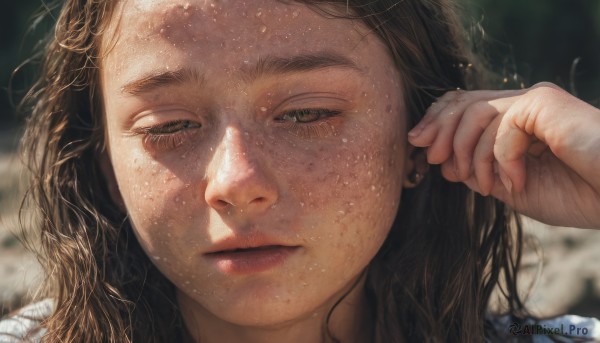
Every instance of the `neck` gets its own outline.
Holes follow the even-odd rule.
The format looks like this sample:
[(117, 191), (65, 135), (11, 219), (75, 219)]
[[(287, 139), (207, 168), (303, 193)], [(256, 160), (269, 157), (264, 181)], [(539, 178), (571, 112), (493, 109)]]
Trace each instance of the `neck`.
[[(263, 326), (243, 326), (222, 320), (215, 316), (182, 292), (177, 291), (177, 297), (187, 332), (186, 342), (194, 343), (237, 343), (241, 342), (252, 343), (278, 343), (282, 342), (295, 343), (321, 343), (330, 342), (332, 337), (339, 342), (360, 343), (371, 341), (371, 326), (368, 306), (364, 291), (365, 272), (359, 279), (355, 280), (345, 289), (320, 307), (300, 318), (286, 322)], [(328, 321), (327, 316), (332, 308), (334, 308)], [(327, 336), (327, 329), (332, 334)]]

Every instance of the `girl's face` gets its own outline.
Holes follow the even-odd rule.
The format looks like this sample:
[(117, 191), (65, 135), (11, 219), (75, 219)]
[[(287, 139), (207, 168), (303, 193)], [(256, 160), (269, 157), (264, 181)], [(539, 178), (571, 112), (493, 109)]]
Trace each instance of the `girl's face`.
[(116, 201), (124, 206), (138, 239), (152, 261), (177, 288), (181, 297), (223, 320), (242, 325), (272, 325), (311, 315), (327, 307), (360, 275), (382, 245), (395, 217), (405, 176), (405, 110), (399, 76), (383, 44), (358, 21), (326, 18), (301, 4), (286, 4), (276, 1), (134, 0), (121, 2), (102, 44), (101, 84), (105, 107), (107, 139), (114, 175), (107, 175)]

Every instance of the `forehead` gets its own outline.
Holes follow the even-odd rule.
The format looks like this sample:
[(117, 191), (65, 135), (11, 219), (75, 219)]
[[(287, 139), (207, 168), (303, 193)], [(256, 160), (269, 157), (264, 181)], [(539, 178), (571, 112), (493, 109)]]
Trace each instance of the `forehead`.
[(118, 72), (126, 69), (134, 71), (144, 66), (162, 64), (165, 69), (175, 68), (182, 64), (192, 62), (200, 67), (217, 63), (224, 68), (235, 68), (244, 63), (252, 63), (265, 54), (288, 55), (326, 50), (335, 50), (346, 53), (351, 59), (360, 60), (362, 54), (368, 54), (370, 45), (379, 43), (372, 35), (366, 35), (367, 31), (358, 20), (328, 18), (303, 4), (270, 0), (241, 1), (237, 0), (124, 0), (119, 3), (102, 44), (107, 69)]

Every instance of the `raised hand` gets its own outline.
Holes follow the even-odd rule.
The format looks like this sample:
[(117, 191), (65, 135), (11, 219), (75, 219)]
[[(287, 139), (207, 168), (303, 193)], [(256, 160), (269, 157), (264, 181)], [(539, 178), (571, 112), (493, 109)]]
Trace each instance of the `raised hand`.
[(421, 122), (409, 132), (409, 142), (417, 147), (427, 147), (428, 163), (441, 165), (443, 176), (450, 181), (463, 182), (470, 188), (484, 195), (492, 195), (522, 213), (549, 224), (590, 228), (600, 228), (600, 110), (574, 97), (557, 86), (549, 83), (540, 83), (528, 89), (503, 91), (451, 91), (439, 98), (428, 110)]

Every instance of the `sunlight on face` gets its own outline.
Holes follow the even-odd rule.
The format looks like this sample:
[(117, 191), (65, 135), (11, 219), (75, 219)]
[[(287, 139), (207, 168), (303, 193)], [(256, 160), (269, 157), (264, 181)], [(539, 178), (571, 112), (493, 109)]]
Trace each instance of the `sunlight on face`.
[(124, 2), (103, 43), (106, 53), (101, 73), (110, 156), (120, 192), (139, 241), (161, 272), (174, 283), (183, 296), (218, 318), (244, 325), (272, 325), (322, 311), (325, 304), (361, 273), (380, 247), (391, 227), (399, 202), (405, 162), (405, 113), (399, 76), (383, 45), (355, 21), (325, 18), (301, 4), (285, 4), (274, 1), (131, 1)]

